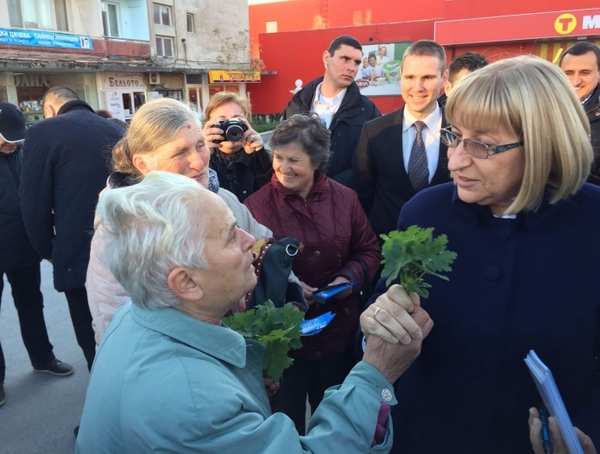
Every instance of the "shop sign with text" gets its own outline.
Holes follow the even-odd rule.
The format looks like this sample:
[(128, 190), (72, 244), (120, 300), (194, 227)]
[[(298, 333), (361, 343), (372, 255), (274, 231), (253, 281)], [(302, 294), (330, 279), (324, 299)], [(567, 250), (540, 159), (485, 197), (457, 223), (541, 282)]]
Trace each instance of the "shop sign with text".
[(467, 19), (462, 20), (440, 21), (435, 23), (434, 39), (442, 45), (529, 40), (544, 38), (557, 38), (600, 35), (600, 8), (593, 8), (569, 11), (561, 11)]
[(244, 82), (249, 83), (256, 83), (261, 81), (260, 72), (256, 71), (235, 71), (213, 70), (209, 70), (209, 83), (240, 83)]
[(93, 46), (91, 37), (86, 35), (78, 35), (62, 33), (57, 33), (49, 31), (18, 29), (12, 29), (0, 28), (0, 44), (23, 46), (29, 46), (46, 47), (68, 49), (79, 49), (92, 50)]
[(103, 78), (103, 86), (105, 90), (111, 90), (120, 89), (118, 90), (145, 91), (147, 89), (143, 74), (137, 73), (133, 74), (123, 73), (116, 73), (112, 74), (105, 74)]

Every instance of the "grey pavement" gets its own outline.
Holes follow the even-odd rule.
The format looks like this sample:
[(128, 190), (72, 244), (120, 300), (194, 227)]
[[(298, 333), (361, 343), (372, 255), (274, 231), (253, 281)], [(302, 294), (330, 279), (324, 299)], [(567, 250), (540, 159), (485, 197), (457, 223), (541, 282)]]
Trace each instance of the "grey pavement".
[(75, 438), (73, 430), (79, 423), (89, 376), (83, 354), (76, 342), (66, 300), (63, 293), (59, 293), (54, 290), (52, 276), (52, 265), (43, 260), (42, 265), (42, 291), (44, 295), (45, 317), (50, 340), (54, 347), (54, 352), (57, 358), (74, 366), (76, 373), (67, 377), (58, 377), (33, 371), (21, 338), (17, 315), (10, 292), (10, 285), (5, 281), (0, 314), (0, 335), (6, 362), (5, 390), (7, 395), (7, 400), (4, 406), (0, 407), (0, 454), (61, 454), (74, 452)]

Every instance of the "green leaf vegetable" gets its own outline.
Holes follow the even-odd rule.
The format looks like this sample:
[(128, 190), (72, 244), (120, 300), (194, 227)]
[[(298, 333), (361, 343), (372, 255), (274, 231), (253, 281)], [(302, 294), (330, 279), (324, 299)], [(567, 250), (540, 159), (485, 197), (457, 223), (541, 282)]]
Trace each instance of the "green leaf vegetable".
[(293, 359), (286, 355), (290, 349), (297, 349), (302, 346), (300, 340), (301, 331), (300, 324), (304, 319), (304, 313), (294, 309), (290, 302), (277, 309), (269, 299), (264, 305), (258, 306), (245, 312), (240, 312), (224, 318), (223, 322), (230, 328), (241, 334), (244, 338), (257, 340), (267, 348), (263, 358), (263, 372), (265, 377), (280, 381), (284, 370), (292, 365)]
[(457, 254), (446, 249), (448, 241), (447, 236), (443, 234), (433, 238), (433, 228), (424, 228), (414, 225), (403, 231), (393, 231), (386, 235), (380, 235), (384, 242), (382, 250), (384, 268), (382, 272), (382, 277), (387, 277), (386, 286), (390, 285), (399, 276), (402, 287), (409, 293), (414, 292), (426, 299), (430, 295), (428, 290), (431, 286), (422, 279), (425, 274), (433, 275), (445, 280), (450, 280), (439, 272), (448, 272), (452, 270), (450, 266), (456, 258)]

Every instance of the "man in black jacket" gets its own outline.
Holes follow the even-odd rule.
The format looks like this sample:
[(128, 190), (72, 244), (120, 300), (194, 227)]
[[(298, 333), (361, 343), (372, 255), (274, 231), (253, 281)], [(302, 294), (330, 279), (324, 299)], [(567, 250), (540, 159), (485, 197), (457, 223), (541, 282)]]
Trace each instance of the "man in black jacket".
[(591, 141), (595, 156), (595, 164), (587, 181), (600, 186), (600, 48), (594, 44), (586, 41), (580, 41), (565, 51), (560, 58), (559, 65), (568, 78), (586, 113), (590, 124), (591, 134)]
[[(414, 43), (404, 52), (401, 73), (401, 93), (406, 104), (398, 110), (366, 123), (363, 127), (358, 146), (354, 168), (355, 187), (364, 210), (376, 234), (387, 233), (396, 228), (401, 207), (420, 190), (426, 187), (451, 181), (447, 166), (447, 147), (440, 141), (439, 130), (446, 125), (442, 108), (437, 101), (446, 79), (445, 52), (442, 46), (430, 40), (422, 40)], [(413, 162), (420, 165), (419, 173), (421, 177), (418, 184), (410, 175), (418, 171), (410, 168)], [(416, 161), (418, 155), (422, 161)]]
[(325, 70), (324, 76), (314, 80), (294, 95), (284, 111), (284, 119), (298, 113), (308, 114), (315, 113), (321, 117), (331, 132), (331, 157), (328, 164), (327, 176), (349, 187), (353, 187), (352, 172), (352, 165), (361, 129), (364, 123), (382, 115), (375, 104), (366, 97), (360, 94), (360, 90), (354, 80), (362, 61), (362, 46), (353, 36), (343, 35), (332, 41), (328, 50), (323, 55)]
[[(18, 192), (22, 153), (22, 142), (25, 136), (25, 120), (22, 114), (14, 105), (7, 103), (0, 103), (0, 252), (0, 303), (4, 284), (3, 278), (5, 274), (11, 287), (15, 307), (18, 315), (22, 338), (34, 370), (60, 376), (66, 376), (73, 373), (73, 367), (55, 358), (48, 336), (43, 311), (43, 296), (40, 290), (40, 258), (33, 248), (27, 236), (23, 223)], [(6, 366), (2, 348), (0, 344), (0, 406), (5, 403), (6, 397), (3, 386)]]
[(85, 287), (85, 279), (93, 230), (94, 213), (99, 194), (104, 187), (109, 173), (109, 161), (112, 149), (123, 134), (123, 129), (98, 115), (70, 89), (62, 87), (53, 87), (44, 94), (43, 107), (45, 120), (30, 127), (26, 135), (27, 147), (23, 157), (21, 192), (23, 218), (28, 235), (35, 249), (42, 258), (52, 261), (54, 269), (54, 284), (57, 291), (65, 293), (78, 344), (82, 349), (90, 369), (95, 355), (95, 341)]

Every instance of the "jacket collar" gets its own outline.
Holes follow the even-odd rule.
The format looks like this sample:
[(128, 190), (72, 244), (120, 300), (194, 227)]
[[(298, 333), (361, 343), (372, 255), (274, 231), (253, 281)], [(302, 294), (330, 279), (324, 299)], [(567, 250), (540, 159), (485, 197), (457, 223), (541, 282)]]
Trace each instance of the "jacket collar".
[[(565, 204), (572, 203), (573, 195), (555, 204), (550, 204), (549, 201), (552, 194), (552, 188), (546, 185), (542, 202), (538, 210), (518, 213), (515, 220), (518, 226), (525, 229), (534, 229), (541, 225), (546, 219), (554, 214)], [(500, 219), (495, 217), (487, 206), (483, 206), (473, 203), (468, 203), (464, 202), (459, 198), (456, 185), (453, 192), (452, 202), (456, 210), (470, 220), (470, 222), (482, 225), (491, 222), (495, 219)]]
[(600, 115), (597, 114), (600, 108), (600, 83), (598, 83), (596, 87), (592, 93), (588, 101), (584, 107), (586, 113), (590, 122), (594, 121), (598, 121), (600, 119)]
[[(330, 182), (325, 173), (320, 173), (316, 178), (314, 184), (306, 198), (306, 200), (310, 199), (315, 194), (330, 192)], [(274, 172), (271, 178), (271, 183), (277, 192), (279, 192), (284, 198), (293, 197), (301, 197), (296, 192), (283, 186), (279, 181)]]
[(58, 111), (57, 116), (68, 112), (72, 110), (85, 109), (90, 111), (94, 114), (94, 110), (85, 102), (81, 100), (73, 100), (69, 101), (62, 105)]
[[(341, 115), (344, 112), (357, 108), (362, 108), (362, 96), (356, 82), (352, 82), (347, 88), (346, 93), (338, 110), (335, 116)], [(319, 77), (308, 84), (299, 92), (295, 95), (300, 102), (302, 107), (306, 112), (310, 112), (312, 107), (312, 102), (318, 85), (323, 82), (324, 77)]]
[(213, 357), (237, 367), (244, 367), (246, 363), (246, 342), (241, 335), (225, 326), (213, 325), (192, 318), (173, 308), (165, 308), (157, 310), (150, 310), (141, 308), (132, 304), (131, 305), (131, 314), (136, 322), (149, 329), (155, 331)]
[[(129, 174), (124, 172), (114, 171), (109, 175), (108, 182), (108, 186), (111, 188), (117, 188), (130, 186), (139, 182), (142, 177), (138, 175)], [(219, 190), (219, 182), (217, 174), (213, 169), (209, 169), (209, 180), (208, 189), (212, 192), (216, 194)]]

